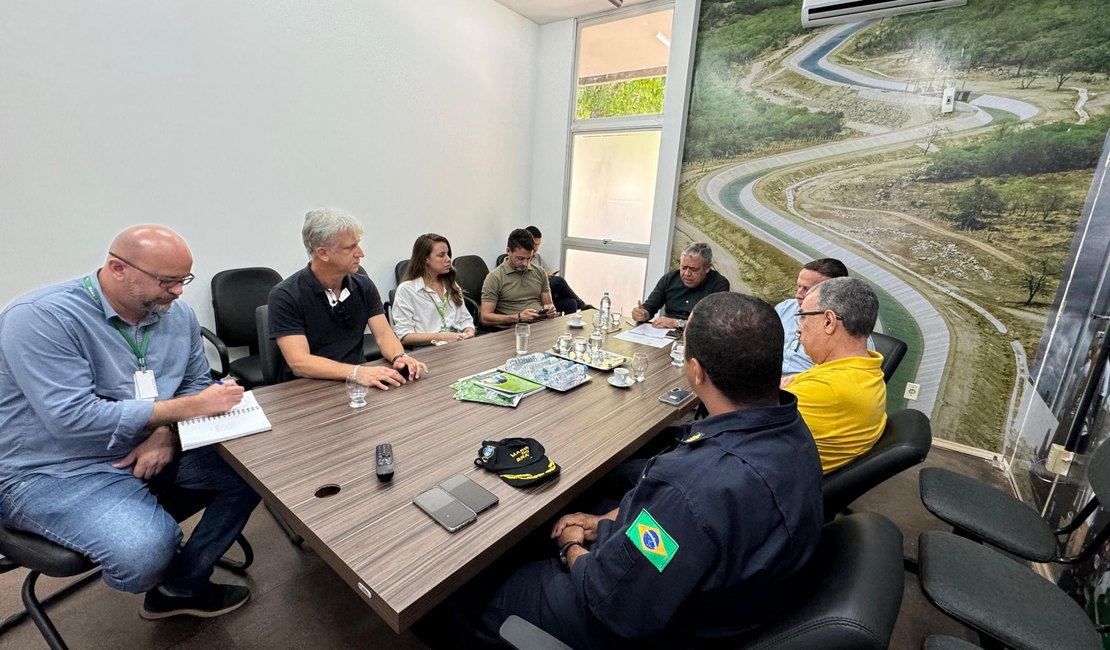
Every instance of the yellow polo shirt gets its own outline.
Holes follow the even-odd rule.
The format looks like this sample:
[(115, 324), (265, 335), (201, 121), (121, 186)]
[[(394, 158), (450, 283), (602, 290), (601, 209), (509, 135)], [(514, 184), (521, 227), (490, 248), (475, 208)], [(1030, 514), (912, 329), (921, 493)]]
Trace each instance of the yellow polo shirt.
[(815, 439), (824, 472), (827, 473), (845, 464), (869, 450), (882, 433), (886, 422), (886, 387), (881, 369), (882, 355), (871, 350), (868, 357), (850, 357), (816, 365), (796, 375), (786, 389), (798, 397), (798, 409)]

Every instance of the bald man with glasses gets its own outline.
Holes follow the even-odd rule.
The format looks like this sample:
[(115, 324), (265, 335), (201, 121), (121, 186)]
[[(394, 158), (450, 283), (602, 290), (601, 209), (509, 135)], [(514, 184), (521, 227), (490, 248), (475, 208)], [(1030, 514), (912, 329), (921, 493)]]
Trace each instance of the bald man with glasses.
[[(224, 414), (241, 401), (243, 389), (232, 382), (213, 384), (201, 342), (200, 328), (192, 309), (178, 300), (193, 278), (191, 252), (179, 235), (160, 225), (140, 225), (121, 232), (111, 244), (104, 266), (88, 275), (16, 298), (0, 315), (0, 451), (0, 520), (7, 526), (32, 532), (86, 555), (103, 568), (103, 581), (115, 589), (146, 595), (139, 615), (152, 620), (182, 614), (211, 618), (235, 610), (247, 601), (251, 592), (245, 586), (216, 584), (209, 581), (215, 562), (237, 538), (259, 498), (209, 446), (181, 452), (175, 424), (181, 420)], [(177, 521), (160, 506), (154, 492), (186, 500), (205, 512), (185, 545), (179, 548), (183, 535)]]

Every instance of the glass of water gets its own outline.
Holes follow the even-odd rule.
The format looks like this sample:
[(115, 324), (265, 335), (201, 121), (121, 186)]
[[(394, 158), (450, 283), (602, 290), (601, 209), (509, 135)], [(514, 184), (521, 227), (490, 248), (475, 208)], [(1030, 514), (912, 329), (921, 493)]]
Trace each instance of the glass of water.
[(361, 382), (358, 374), (360, 366), (356, 366), (350, 375), (346, 379), (346, 389), (349, 399), (349, 406), (353, 408), (363, 408), (367, 403), (365, 398), (369, 390), (369, 386)]
[(573, 345), (576, 359), (581, 360), (585, 355), (587, 350), (588, 342), (586, 338), (581, 336), (573, 338)]
[(589, 337), (589, 349), (592, 356), (596, 356), (602, 348), (604, 341), (601, 327), (595, 327)]
[(623, 314), (622, 313), (622, 308), (618, 307), (614, 307), (611, 313), (611, 329), (620, 329)]
[(572, 336), (568, 333), (564, 333), (559, 336), (556, 346), (556, 348), (559, 354), (564, 356), (568, 355), (572, 347)]
[(648, 355), (645, 353), (638, 352), (633, 354), (631, 363), (632, 379), (638, 382), (642, 382), (645, 380), (646, 372), (648, 365)]
[(518, 323), (515, 327), (515, 350), (517, 355), (520, 356), (526, 355), (528, 351), (528, 339), (530, 335), (530, 325)]
[(672, 366), (681, 367), (684, 365), (684, 348), (685, 350), (684, 342), (680, 341), (675, 341), (671, 350)]

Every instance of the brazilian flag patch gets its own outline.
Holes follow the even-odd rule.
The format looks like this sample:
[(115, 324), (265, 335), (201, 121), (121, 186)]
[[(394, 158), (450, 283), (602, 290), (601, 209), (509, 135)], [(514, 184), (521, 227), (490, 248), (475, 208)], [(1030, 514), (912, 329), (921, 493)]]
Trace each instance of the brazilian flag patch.
[(678, 543), (659, 525), (646, 509), (643, 509), (634, 522), (627, 528), (626, 534), (632, 542), (657, 569), (661, 573), (673, 558), (679, 547)]

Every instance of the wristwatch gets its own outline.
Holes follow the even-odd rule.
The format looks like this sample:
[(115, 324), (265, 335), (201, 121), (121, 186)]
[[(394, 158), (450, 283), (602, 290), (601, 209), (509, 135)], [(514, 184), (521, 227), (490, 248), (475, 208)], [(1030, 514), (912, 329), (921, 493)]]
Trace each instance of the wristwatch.
[(569, 570), (570, 568), (568, 558), (567, 556), (570, 548), (574, 546), (579, 546), (585, 549), (586, 547), (582, 541), (572, 540), (562, 545), (559, 550), (558, 554), (561, 565), (564, 569)]
[(395, 364), (396, 360), (402, 357), (408, 357), (407, 353), (404, 353), (404, 352), (397, 355), (390, 359), (390, 365)]
[(685, 328), (687, 323), (687, 319), (678, 319), (677, 322), (678, 323), (677, 327), (680, 328)]

